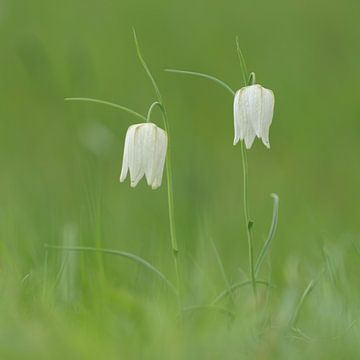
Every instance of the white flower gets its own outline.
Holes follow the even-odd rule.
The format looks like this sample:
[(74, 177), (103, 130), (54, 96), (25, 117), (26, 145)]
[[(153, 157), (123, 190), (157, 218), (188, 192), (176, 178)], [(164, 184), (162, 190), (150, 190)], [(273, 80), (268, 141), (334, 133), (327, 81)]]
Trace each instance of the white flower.
[(142, 123), (140, 124), (136, 124), (129, 127), (126, 135), (125, 142), (123, 160), (120, 178), (120, 182), (124, 182), (129, 169), (130, 177), (131, 187), (135, 187), (144, 175), (145, 175), (148, 185), (154, 189), (158, 188), (161, 184), (167, 149), (167, 133), (162, 129), (151, 123)]
[(273, 118), (274, 102), (274, 95), (272, 91), (257, 84), (244, 87), (236, 92), (234, 100), (234, 124), (235, 132), (234, 145), (236, 145), (239, 140), (244, 140), (246, 148), (250, 149), (256, 136), (262, 139), (262, 141), (266, 147), (270, 148), (269, 137), (269, 129)]

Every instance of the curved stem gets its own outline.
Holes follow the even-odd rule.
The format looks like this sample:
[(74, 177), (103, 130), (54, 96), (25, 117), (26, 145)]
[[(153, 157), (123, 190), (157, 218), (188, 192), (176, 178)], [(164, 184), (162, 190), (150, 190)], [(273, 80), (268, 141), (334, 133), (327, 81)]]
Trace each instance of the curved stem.
[(138, 113), (133, 110), (121, 105), (107, 101), (91, 98), (79, 97), (75, 97), (77, 98), (66, 98), (63, 100), (68, 101), (80, 101), (91, 102), (105, 105), (117, 108), (137, 117), (144, 121), (146, 121), (146, 117)]
[[(248, 245), (249, 268), (250, 272), (250, 277), (254, 296), (255, 304), (257, 304), (257, 300), (256, 277), (254, 263), (254, 254), (252, 234), (251, 229), (252, 231), (253, 222), (250, 218), (249, 208), (248, 201), (248, 170), (247, 155), (244, 140), (241, 143), (242, 167), (243, 169), (243, 191), (244, 213), (245, 220)], [(236, 37), (236, 48), (239, 60), (244, 83), (244, 86), (252, 85), (255, 80), (255, 74), (251, 73), (247, 81), (247, 76), (248, 72), (246, 62), (240, 47), (238, 37)]]
[(160, 107), (163, 119), (165, 131), (167, 132), (168, 138), (168, 142), (166, 162), (167, 193), (170, 233), (172, 252), (177, 282), (178, 296), (178, 302), (179, 308), (181, 311), (181, 288), (179, 268), (178, 261), (178, 253), (179, 253), (176, 234), (174, 206), (173, 185), (172, 178), (171, 155), (171, 140), (169, 124), (167, 113), (166, 109), (164, 105), (162, 96), (158, 86), (153, 76), (142, 55), (139, 44), (136, 34), (135, 29), (133, 29), (134, 39), (136, 47), (138, 57), (142, 65), (152, 84), (157, 97), (157, 102), (159, 107)]
[[(179, 251), (178, 246), (176, 232), (175, 216), (174, 207), (174, 196), (172, 176), (171, 153), (171, 148), (168, 146), (166, 162), (166, 169), (167, 187), (168, 209), (169, 217), (170, 231), (172, 250), (176, 275), (179, 294), (180, 298), (179, 301), (181, 306), (180, 276), (178, 261), (178, 255)], [(164, 125), (165, 129), (168, 134), (168, 140), (170, 144), (170, 140), (169, 127), (166, 109), (163, 105), (161, 108), (163, 117)]]
[(248, 85), (252, 85), (256, 84), (256, 76), (254, 72), (251, 72), (249, 76), (248, 83)]
[(149, 108), (147, 115), (146, 121), (149, 122), (150, 122), (151, 114), (155, 107), (158, 106), (161, 110), (162, 108), (162, 107), (161, 103), (157, 102), (153, 102)]
[(183, 74), (201, 77), (206, 78), (215, 82), (223, 87), (228, 91), (234, 96), (235, 95), (235, 91), (227, 84), (223, 81), (213, 76), (202, 73), (190, 71), (183, 70), (169, 69), (165, 69), (166, 72), (170, 72), (174, 73)]

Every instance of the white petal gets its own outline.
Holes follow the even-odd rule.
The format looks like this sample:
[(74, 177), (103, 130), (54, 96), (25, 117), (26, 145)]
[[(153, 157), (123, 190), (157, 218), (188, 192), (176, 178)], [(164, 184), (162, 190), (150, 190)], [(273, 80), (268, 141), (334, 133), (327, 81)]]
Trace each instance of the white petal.
[(246, 120), (248, 124), (248, 127), (252, 127), (256, 135), (260, 138), (261, 120), (261, 85), (252, 85), (244, 88), (244, 93), (243, 97), (244, 97), (243, 103), (245, 108), (245, 112)]
[(244, 138), (246, 149), (250, 149), (254, 141), (256, 135), (254, 130), (252, 126), (248, 126), (247, 131), (246, 135), (245, 133), (245, 138)]
[(235, 95), (234, 100), (233, 108), (234, 116), (234, 140), (233, 145), (237, 144), (241, 137), (241, 126), (242, 118), (241, 120), (242, 112), (240, 108), (240, 100), (242, 91), (238, 90)]
[(152, 187), (152, 189), (156, 189), (161, 185), (166, 156), (167, 150), (167, 145), (168, 141), (167, 134), (163, 129), (157, 128), (156, 139), (156, 143), (154, 156), (153, 171), (153, 177), (151, 180), (150, 184)]
[(234, 100), (234, 125), (235, 131), (234, 146), (240, 140), (245, 140), (248, 148), (252, 146), (256, 132), (256, 128), (259, 128), (259, 123), (261, 108), (261, 90), (259, 85), (253, 85), (244, 87), (237, 91)]
[(129, 168), (131, 184), (131, 187), (135, 187), (144, 175), (143, 162), (142, 164), (143, 141), (143, 128), (142, 130), (144, 124), (139, 124), (135, 126), (134, 135), (134, 141), (130, 144), (129, 159)]
[(129, 157), (130, 149), (131, 145), (129, 144), (133, 143), (134, 139), (133, 140), (135, 128), (137, 126), (130, 126), (127, 131), (125, 139), (124, 150), (122, 166), (120, 177), (120, 182), (123, 182), (126, 178), (128, 172), (129, 166)]
[(144, 143), (143, 160), (143, 164), (146, 178), (148, 185), (151, 185), (154, 175), (154, 157), (156, 145), (157, 127), (154, 123), (147, 123), (146, 126), (146, 134), (144, 134)]
[(269, 147), (270, 149), (269, 136), (269, 132), (270, 126), (272, 122), (274, 107), (274, 101), (275, 103), (274, 95), (272, 91), (265, 88), (262, 88), (262, 102), (261, 123), (260, 136), (265, 146)]

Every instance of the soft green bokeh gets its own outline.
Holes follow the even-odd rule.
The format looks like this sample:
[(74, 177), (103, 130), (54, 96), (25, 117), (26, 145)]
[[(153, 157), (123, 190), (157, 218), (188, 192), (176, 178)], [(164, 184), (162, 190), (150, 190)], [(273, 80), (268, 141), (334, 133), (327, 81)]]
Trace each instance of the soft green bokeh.
[[(359, 315), (359, 255), (352, 246), (359, 243), (360, 164), (359, 37), (360, 1), (291, 0), (256, 1), (75, 0), (0, 0), (0, 359), (135, 359), (304, 359), (359, 359), (360, 351), (356, 343), (360, 327), (352, 323)], [(270, 257), (273, 284), (271, 308), (275, 324), (259, 340), (255, 335), (250, 287), (239, 292), (236, 321), (231, 325), (223, 315), (198, 314), (180, 326), (176, 317), (176, 301), (150, 272), (121, 258), (49, 251), (46, 267), (44, 244), (100, 246), (133, 252), (148, 259), (174, 280), (170, 246), (165, 180), (161, 189), (152, 192), (143, 182), (135, 189), (118, 182), (126, 127), (138, 120), (116, 109), (94, 104), (64, 102), (67, 96), (87, 96), (120, 103), (144, 114), (156, 96), (136, 56), (131, 27), (135, 26), (143, 53), (162, 90), (168, 110), (171, 128), (176, 218), (186, 306), (204, 304), (226, 287), (211, 244), (215, 242), (230, 282), (239, 281), (248, 267), (247, 248), (242, 209), (242, 181), (240, 147), (233, 147), (232, 98), (222, 88), (206, 80), (163, 72), (165, 67), (207, 72), (238, 88), (243, 85), (235, 48), (235, 38), (238, 34), (249, 69), (256, 72), (258, 82), (274, 91), (277, 100), (270, 138), (270, 152), (258, 140), (249, 153), (251, 214), (254, 219), (255, 248), (259, 249), (270, 226), (272, 203), (269, 194), (276, 191), (280, 197), (280, 222)], [(286, 334), (286, 323), (309, 280), (320, 277), (298, 321), (313, 340), (296, 340)], [(268, 279), (269, 265), (261, 275)]]

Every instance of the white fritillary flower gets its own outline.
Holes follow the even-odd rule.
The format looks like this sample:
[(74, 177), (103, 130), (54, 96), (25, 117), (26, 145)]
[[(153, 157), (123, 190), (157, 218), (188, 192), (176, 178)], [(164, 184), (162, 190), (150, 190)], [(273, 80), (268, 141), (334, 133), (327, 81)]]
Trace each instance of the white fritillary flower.
[(120, 178), (120, 182), (124, 181), (129, 170), (130, 176), (130, 181), (131, 187), (135, 187), (145, 174), (148, 185), (153, 189), (157, 189), (161, 184), (166, 155), (168, 138), (166, 131), (149, 122), (147, 123), (136, 124), (129, 127), (126, 135), (125, 142), (123, 160)]
[(269, 129), (273, 118), (274, 102), (275, 101), (273, 92), (257, 84), (248, 86), (242, 88), (236, 92), (234, 100), (234, 126), (235, 132), (234, 145), (236, 145), (239, 140), (244, 140), (246, 148), (250, 149), (256, 136), (261, 139), (263, 143), (266, 147), (270, 148), (269, 137)]

